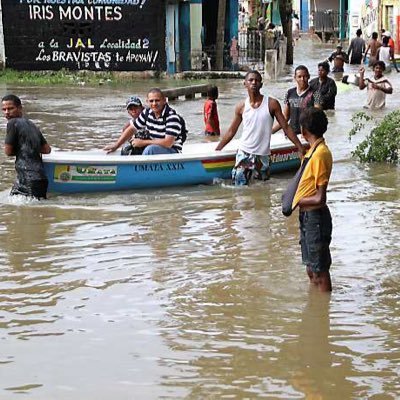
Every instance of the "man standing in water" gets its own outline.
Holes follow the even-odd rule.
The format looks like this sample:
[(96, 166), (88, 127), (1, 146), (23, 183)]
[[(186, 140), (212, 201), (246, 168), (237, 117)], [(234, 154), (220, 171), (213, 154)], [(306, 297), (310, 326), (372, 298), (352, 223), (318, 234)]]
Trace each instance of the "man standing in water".
[(48, 185), (48, 181), (45, 174), (41, 155), (50, 153), (51, 149), (41, 132), (35, 124), (28, 119), (23, 117), (22, 103), (19, 97), (10, 94), (2, 97), (2, 110), (5, 117), (8, 121), (6, 130), (6, 134), (4, 150), (7, 156), (16, 156), (15, 168), (17, 173), (17, 177), (10, 194), (13, 195), (22, 195), (39, 199), (45, 199)]
[(371, 109), (381, 109), (385, 107), (386, 99), (386, 94), (393, 94), (393, 88), (390, 82), (386, 78), (383, 74), (385, 70), (385, 63), (382, 61), (377, 61), (374, 65), (373, 70), (374, 76), (370, 78), (364, 78), (365, 70), (364, 66), (359, 69), (360, 76), (359, 81), (359, 89), (363, 90), (367, 87), (367, 102), (364, 108)]
[(335, 51), (327, 58), (327, 61), (332, 62), (333, 60), (333, 64), (332, 73), (340, 73), (344, 72), (344, 64), (349, 62), (348, 61), (348, 54), (343, 51), (342, 46), (341, 44), (338, 44)]
[(305, 149), (297, 137), (289, 126), (282, 112), (280, 104), (276, 99), (262, 95), (260, 92), (262, 85), (262, 79), (261, 74), (257, 71), (250, 71), (246, 73), (244, 84), (247, 90), (248, 97), (236, 105), (234, 118), (229, 128), (217, 146), (215, 150), (221, 150), (230, 142), (237, 132), (240, 125), (243, 121), (243, 131), (240, 140), (234, 168), (232, 172), (232, 179), (234, 184), (239, 185), (246, 185), (250, 182), (253, 172), (256, 172), (255, 177), (259, 179), (265, 180), (269, 178), (269, 166), (270, 144), (274, 117), (277, 120), (287, 136), (296, 146), (301, 154), (305, 154)]
[[(321, 102), (319, 91), (315, 91), (310, 87), (309, 82), (310, 75), (307, 67), (303, 65), (298, 65), (295, 70), (294, 79), (296, 83), (295, 87), (289, 89), (285, 94), (283, 114), (296, 135), (301, 134), (299, 119), (301, 111), (309, 107), (317, 107), (321, 108), (320, 102)], [(272, 132), (274, 133), (281, 129), (281, 125), (279, 121), (274, 124)]]
[(356, 38), (353, 38), (350, 43), (347, 53), (349, 56), (350, 60), (350, 64), (361, 64), (363, 56), (365, 52), (365, 40), (361, 37), (362, 33), (362, 29), (358, 29), (356, 32)]
[(320, 99), (320, 104), (323, 110), (335, 109), (335, 98), (337, 94), (337, 87), (335, 82), (332, 78), (328, 77), (330, 71), (330, 67), (328, 62), (322, 62), (318, 64), (318, 77), (311, 80), (309, 84), (311, 89), (319, 93)]

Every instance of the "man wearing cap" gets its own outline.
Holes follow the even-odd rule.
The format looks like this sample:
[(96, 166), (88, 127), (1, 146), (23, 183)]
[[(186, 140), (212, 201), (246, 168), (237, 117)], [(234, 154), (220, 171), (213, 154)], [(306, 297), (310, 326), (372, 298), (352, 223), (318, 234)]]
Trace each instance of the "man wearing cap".
[(395, 57), (395, 43), (391, 36), (391, 32), (389, 31), (385, 31), (383, 28), (382, 31), (382, 42), (387, 40), (388, 41), (388, 45), (390, 49), (390, 52), (392, 56), (392, 61), (393, 65), (397, 72), (400, 72), (400, 71), (397, 65)]
[(391, 36), (391, 32), (384, 29), (382, 29), (381, 32), (382, 40), (384, 36), (389, 38), (389, 48), (390, 46), (393, 50), (394, 53), (395, 45), (394, 41)]
[(115, 151), (115, 150), (132, 137), (135, 131), (134, 126), (134, 122), (138, 117), (144, 108), (141, 99), (137, 96), (133, 95), (128, 98), (126, 102), (126, 107), (128, 114), (133, 118), (125, 124), (122, 130), (122, 132), (118, 140), (114, 143), (106, 146), (102, 149), (108, 152), (107, 153)]
[(331, 62), (333, 61), (333, 64), (332, 73), (343, 72), (344, 72), (344, 63), (348, 63), (348, 55), (342, 49), (342, 45), (338, 43), (337, 47), (336, 51), (335, 51), (328, 57), (328, 61)]

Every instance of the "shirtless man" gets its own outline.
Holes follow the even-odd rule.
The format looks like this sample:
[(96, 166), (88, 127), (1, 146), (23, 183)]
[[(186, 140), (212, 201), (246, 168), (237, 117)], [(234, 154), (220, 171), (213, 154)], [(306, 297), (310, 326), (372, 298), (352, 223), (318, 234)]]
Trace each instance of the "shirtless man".
[(382, 45), (380, 41), (378, 39), (378, 33), (373, 31), (371, 39), (368, 44), (368, 46), (365, 53), (363, 61), (365, 62), (367, 57), (368, 51), (369, 53), (369, 58), (368, 65), (369, 67), (373, 67), (373, 66), (377, 60), (378, 50)]
[(243, 121), (243, 130), (237, 152), (235, 165), (232, 172), (232, 179), (234, 184), (239, 185), (248, 185), (254, 170), (256, 174), (256, 178), (265, 180), (269, 178), (269, 165), (270, 145), (272, 130), (274, 119), (276, 119), (289, 139), (295, 144), (301, 154), (305, 154), (305, 149), (288, 124), (282, 112), (280, 104), (276, 99), (262, 95), (260, 92), (262, 85), (262, 77), (258, 71), (250, 71), (246, 74), (244, 84), (248, 92), (248, 97), (237, 104), (235, 110), (234, 118), (228, 130), (217, 145), (216, 150), (221, 150), (230, 142), (237, 132), (240, 125)]

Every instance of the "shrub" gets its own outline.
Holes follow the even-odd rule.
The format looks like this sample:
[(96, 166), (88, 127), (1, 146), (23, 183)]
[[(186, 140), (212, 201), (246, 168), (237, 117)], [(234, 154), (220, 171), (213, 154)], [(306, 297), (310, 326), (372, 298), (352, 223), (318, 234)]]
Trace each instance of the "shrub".
[(383, 162), (399, 164), (400, 142), (400, 110), (387, 114), (380, 122), (376, 121), (373, 117), (369, 116), (363, 112), (359, 112), (353, 115), (352, 119), (353, 127), (349, 133), (349, 139), (365, 128), (366, 124), (370, 125), (374, 125), (371, 130), (352, 153), (352, 155), (362, 162)]

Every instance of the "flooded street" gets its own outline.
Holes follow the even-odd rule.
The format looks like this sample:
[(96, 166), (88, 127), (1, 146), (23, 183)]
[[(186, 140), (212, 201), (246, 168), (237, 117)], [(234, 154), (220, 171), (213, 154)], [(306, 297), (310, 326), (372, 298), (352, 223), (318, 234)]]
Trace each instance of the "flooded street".
[[(73, 399), (306, 399), (395, 399), (400, 397), (400, 293), (400, 212), (400, 167), (383, 164), (360, 165), (350, 156), (361, 136), (348, 140), (352, 114), (361, 110), (368, 93), (340, 84), (335, 111), (328, 111), (329, 127), (325, 137), (335, 160), (327, 199), (333, 216), (332, 267), (333, 294), (329, 296), (311, 291), (301, 261), (296, 211), (289, 219), (282, 216), (279, 201), (291, 174), (273, 176), (269, 182), (238, 189), (227, 184), (86, 195), (54, 195), (46, 202), (24, 202), (8, 196), (15, 174), (13, 161), (1, 153), (0, 210), (0, 399)], [(151, 86), (167, 87), (177, 82), (140, 80), (123, 86), (69, 87), (2, 86), (2, 93), (15, 93), (22, 98), (28, 116), (39, 125), (53, 149), (99, 149), (116, 138), (127, 119), (124, 103), (126, 96), (136, 93), (143, 97)], [(245, 95), (243, 80), (216, 81), (220, 91), (218, 105), (223, 132), (229, 126), (236, 103)], [(189, 101), (180, 100), (170, 104), (187, 119), (190, 142), (201, 142), (203, 98)], [(295, 50), (295, 65), (305, 63), (315, 77), (318, 63), (332, 52), (332, 46), (319, 45), (303, 40)], [(293, 85), (291, 73), (275, 82), (265, 82), (263, 92), (283, 100), (285, 91)], [(387, 98), (386, 113), (400, 108), (400, 74), (387, 74), (395, 93)], [(2, 120), (3, 143), (6, 123)]]

